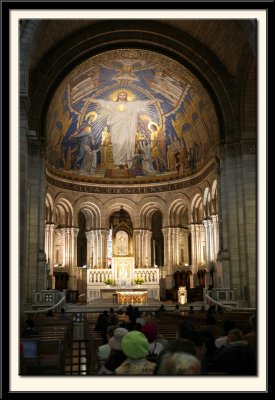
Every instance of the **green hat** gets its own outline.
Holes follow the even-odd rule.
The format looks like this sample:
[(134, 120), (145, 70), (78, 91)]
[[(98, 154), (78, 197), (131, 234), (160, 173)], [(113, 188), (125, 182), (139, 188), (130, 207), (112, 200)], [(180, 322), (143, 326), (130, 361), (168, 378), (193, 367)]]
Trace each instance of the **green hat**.
[(121, 343), (122, 349), (122, 350), (127, 357), (131, 359), (141, 359), (146, 357), (148, 353), (149, 349), (149, 343), (147, 339), (144, 334), (139, 331), (131, 331), (124, 336)]

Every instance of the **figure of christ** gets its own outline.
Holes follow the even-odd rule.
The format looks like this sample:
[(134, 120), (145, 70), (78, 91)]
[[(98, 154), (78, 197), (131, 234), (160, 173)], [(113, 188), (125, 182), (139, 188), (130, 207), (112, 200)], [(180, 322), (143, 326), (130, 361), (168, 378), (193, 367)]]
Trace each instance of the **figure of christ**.
[(122, 91), (118, 93), (116, 101), (109, 101), (98, 99), (90, 99), (90, 101), (95, 103), (104, 108), (107, 114), (107, 124), (109, 127), (111, 135), (112, 148), (114, 164), (116, 168), (131, 168), (133, 159), (135, 154), (135, 140), (136, 136), (138, 119), (139, 113), (148, 111), (148, 106), (160, 100), (132, 101), (128, 101), (126, 92)]
[(118, 272), (119, 278), (129, 278), (129, 265), (127, 263), (123, 262), (120, 264), (119, 264), (118, 268)]

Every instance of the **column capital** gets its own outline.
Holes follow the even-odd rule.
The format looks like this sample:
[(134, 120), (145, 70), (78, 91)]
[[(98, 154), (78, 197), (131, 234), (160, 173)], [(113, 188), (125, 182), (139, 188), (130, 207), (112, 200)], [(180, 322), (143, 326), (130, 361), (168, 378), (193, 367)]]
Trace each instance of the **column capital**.
[(219, 221), (219, 217), (218, 214), (212, 214), (211, 217), (213, 223), (217, 223)]
[(77, 236), (79, 232), (79, 228), (73, 227), (70, 228), (71, 232), (72, 237), (73, 236)]

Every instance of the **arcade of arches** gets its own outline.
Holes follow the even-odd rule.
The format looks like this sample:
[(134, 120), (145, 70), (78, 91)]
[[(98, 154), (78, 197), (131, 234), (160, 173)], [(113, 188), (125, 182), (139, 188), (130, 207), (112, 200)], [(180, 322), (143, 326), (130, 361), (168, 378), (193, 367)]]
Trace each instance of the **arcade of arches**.
[[(21, 307), (31, 302), (33, 292), (51, 288), (77, 290), (85, 295), (88, 303), (99, 297), (107, 279), (112, 279), (115, 285), (129, 287), (138, 279), (144, 280), (151, 296), (164, 299), (171, 288), (183, 284), (190, 288), (211, 286), (234, 289), (239, 305), (252, 307), (256, 305), (256, 56), (256, 27), (251, 20), (226, 21), (212, 20), (115, 21), (79, 20), (68, 21), (64, 20), (23, 20), (21, 24), (20, 156), (21, 180), (20, 248), (21, 266)], [(223, 41), (216, 36), (218, 31)]]

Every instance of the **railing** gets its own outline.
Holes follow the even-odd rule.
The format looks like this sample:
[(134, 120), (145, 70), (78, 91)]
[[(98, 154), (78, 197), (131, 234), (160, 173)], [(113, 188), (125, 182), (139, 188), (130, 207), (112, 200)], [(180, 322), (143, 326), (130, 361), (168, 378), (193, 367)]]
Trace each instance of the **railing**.
[(141, 269), (139, 268), (138, 270), (134, 270), (134, 280), (137, 279), (143, 279), (144, 283), (159, 283), (159, 269)]
[(256, 308), (250, 308), (238, 307), (236, 301), (235, 303), (234, 301), (235, 305), (228, 305), (218, 301), (209, 296), (208, 292), (207, 294), (207, 289), (204, 289), (203, 293), (204, 299), (205, 304), (207, 304), (207, 300), (213, 304), (214, 304), (226, 310), (234, 310), (247, 312), (248, 311), (255, 312), (256, 310)]
[(88, 284), (103, 284), (106, 279), (110, 279), (114, 280), (114, 278), (111, 270), (107, 269), (97, 269), (95, 270), (90, 270), (88, 274)]
[[(43, 313), (47, 312), (51, 310), (53, 311), (54, 310), (58, 312), (63, 307), (61, 306), (65, 306), (66, 302), (66, 292), (64, 295), (58, 302), (51, 306), (46, 308), (44, 307), (39, 309), (33, 310), (28, 310), (23, 312), (26, 314), (37, 314), (43, 312)], [(33, 306), (38, 307), (38, 306), (33, 305)]]
[[(90, 285), (99, 284), (97, 285), (103, 284), (106, 279), (110, 279), (115, 280), (112, 270), (106, 269), (93, 269), (88, 271), (88, 284)], [(133, 281), (138, 278), (143, 279), (144, 283), (159, 283), (159, 269), (157, 268), (141, 268), (137, 269), (134, 269), (133, 280)]]

